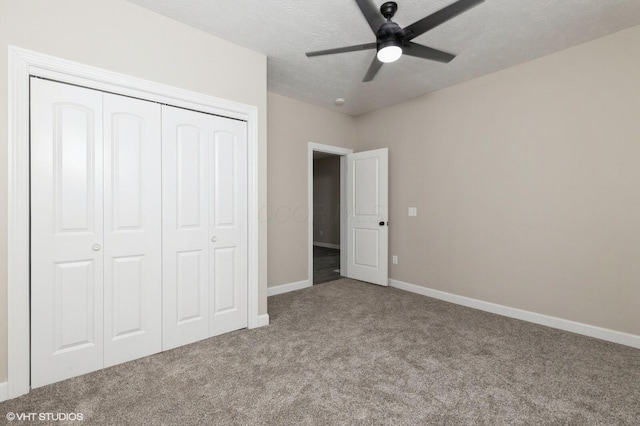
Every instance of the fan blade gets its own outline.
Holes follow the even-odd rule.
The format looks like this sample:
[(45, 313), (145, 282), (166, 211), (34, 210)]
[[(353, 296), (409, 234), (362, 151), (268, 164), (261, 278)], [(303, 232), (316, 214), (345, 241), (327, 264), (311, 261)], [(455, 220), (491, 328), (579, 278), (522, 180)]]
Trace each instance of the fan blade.
[(345, 47), (325, 50), (311, 52), (307, 52), (305, 56), (309, 57), (341, 53), (357, 51), (374, 49), (378, 46), (375, 42), (373, 43), (363, 44)]
[(383, 63), (377, 59), (377, 56), (374, 56), (373, 60), (365, 76), (362, 81), (363, 82), (368, 82), (372, 80), (374, 80), (373, 79), (380, 69), (382, 67)]
[(442, 51), (425, 46), (412, 42), (411, 42), (402, 46), (403, 54), (420, 58), (427, 59), (440, 62), (447, 63), (454, 59), (455, 55)]
[(484, 2), (484, 0), (460, 0), (406, 27), (404, 29), (412, 32), (405, 40), (410, 40), (428, 31), (453, 18), (479, 4)]
[(356, 0), (356, 2), (367, 21), (373, 32), (376, 34), (381, 25), (387, 21), (384, 18), (381, 14), (379, 10), (375, 5), (372, 0)]

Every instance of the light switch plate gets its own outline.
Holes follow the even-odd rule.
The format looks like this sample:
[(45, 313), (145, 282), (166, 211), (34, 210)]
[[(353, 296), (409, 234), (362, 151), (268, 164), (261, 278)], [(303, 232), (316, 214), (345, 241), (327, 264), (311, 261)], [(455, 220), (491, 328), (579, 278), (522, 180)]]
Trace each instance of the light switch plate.
[(409, 207), (408, 210), (408, 215), (411, 216), (417, 216), (417, 208), (415, 207)]

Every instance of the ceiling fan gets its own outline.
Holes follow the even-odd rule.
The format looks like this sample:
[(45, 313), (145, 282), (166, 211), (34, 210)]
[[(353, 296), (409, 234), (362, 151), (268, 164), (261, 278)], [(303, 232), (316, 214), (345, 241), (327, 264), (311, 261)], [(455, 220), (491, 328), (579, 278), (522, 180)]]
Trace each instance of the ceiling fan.
[(367, 82), (373, 79), (384, 63), (389, 63), (398, 60), (402, 54), (440, 62), (447, 63), (454, 59), (455, 55), (412, 42), (413, 39), (483, 2), (485, 0), (460, 0), (404, 28), (391, 20), (398, 8), (397, 3), (391, 1), (383, 3), (378, 12), (372, 0), (355, 0), (372, 30), (376, 35), (376, 42), (326, 50), (307, 52), (305, 56), (309, 57), (373, 49), (377, 49), (377, 53), (362, 81)]

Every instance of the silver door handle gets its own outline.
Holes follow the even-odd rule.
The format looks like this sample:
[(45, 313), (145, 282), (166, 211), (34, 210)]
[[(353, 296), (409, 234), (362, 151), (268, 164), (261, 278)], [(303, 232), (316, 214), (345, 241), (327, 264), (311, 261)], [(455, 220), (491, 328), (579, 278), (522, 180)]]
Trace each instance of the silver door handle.
[(93, 251), (100, 251), (101, 249), (101, 245), (96, 243), (96, 244), (93, 245), (92, 248)]
[(216, 242), (217, 241), (217, 237), (216, 236), (212, 236), (211, 239), (212, 242)]

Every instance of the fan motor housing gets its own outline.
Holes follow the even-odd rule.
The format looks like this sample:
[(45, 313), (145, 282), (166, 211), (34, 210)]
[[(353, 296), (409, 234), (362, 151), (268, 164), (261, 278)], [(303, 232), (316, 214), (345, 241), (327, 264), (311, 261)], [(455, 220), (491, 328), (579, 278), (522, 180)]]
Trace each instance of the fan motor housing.
[(400, 26), (394, 22), (388, 21), (381, 25), (376, 35), (377, 37), (377, 42), (380, 47), (380, 43), (393, 42), (400, 43), (401, 39), (398, 35), (401, 30)]

